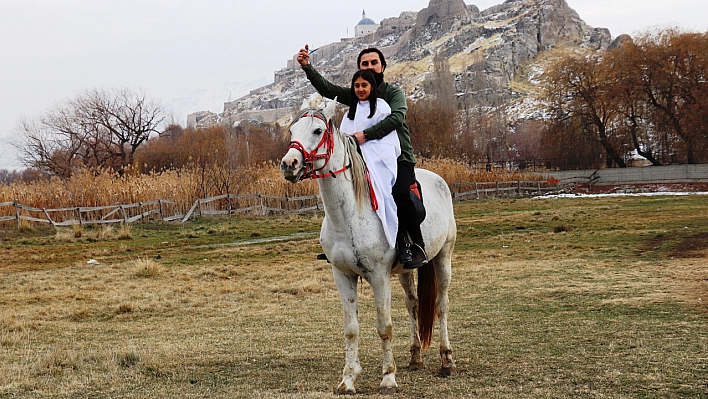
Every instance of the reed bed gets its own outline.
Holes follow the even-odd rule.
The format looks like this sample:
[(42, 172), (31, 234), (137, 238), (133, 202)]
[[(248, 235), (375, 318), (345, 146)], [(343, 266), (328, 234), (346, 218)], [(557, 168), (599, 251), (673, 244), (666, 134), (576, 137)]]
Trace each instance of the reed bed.
[[(72, 207), (93, 207), (144, 202), (160, 199), (172, 201), (180, 212), (186, 212), (197, 199), (226, 194), (261, 194), (286, 197), (308, 196), (319, 193), (316, 181), (305, 181), (295, 184), (284, 180), (278, 166), (271, 161), (257, 166), (232, 170), (216, 165), (201, 167), (190, 167), (147, 174), (142, 174), (130, 170), (122, 176), (110, 170), (79, 170), (69, 179), (52, 178), (44, 180), (0, 185), (0, 203), (15, 201), (27, 206), (50, 209)], [(473, 181), (482, 182), (494, 181), (539, 180), (540, 176), (529, 173), (510, 172), (497, 170), (490, 172), (476, 170), (460, 160), (436, 158), (432, 159), (421, 159), (418, 166), (433, 171), (443, 177), (448, 184)], [(0, 208), (0, 216), (11, 211), (11, 207)]]
[(432, 171), (441, 176), (450, 186), (456, 183), (475, 182), (481, 183), (488, 182), (507, 182), (518, 181), (547, 180), (541, 174), (517, 170), (513, 171), (495, 168), (490, 173), (483, 169), (473, 167), (462, 161), (454, 159), (440, 158), (424, 159), (419, 159), (418, 167)]

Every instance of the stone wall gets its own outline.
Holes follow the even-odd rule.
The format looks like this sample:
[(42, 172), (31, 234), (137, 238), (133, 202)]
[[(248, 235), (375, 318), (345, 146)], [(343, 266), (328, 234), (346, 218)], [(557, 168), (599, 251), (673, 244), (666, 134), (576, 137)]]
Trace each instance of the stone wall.
[(550, 171), (543, 174), (559, 180), (563, 183), (586, 183), (591, 182), (595, 185), (616, 185), (620, 184), (667, 183), (708, 182), (708, 164), (689, 164), (683, 165), (653, 166), (628, 168), (615, 168), (591, 170), (559, 171)]

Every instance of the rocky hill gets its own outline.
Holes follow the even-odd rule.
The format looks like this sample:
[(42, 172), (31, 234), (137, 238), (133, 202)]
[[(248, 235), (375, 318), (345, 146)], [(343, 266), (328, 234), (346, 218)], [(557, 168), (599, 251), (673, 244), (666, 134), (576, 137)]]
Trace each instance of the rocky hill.
[[(426, 89), (433, 73), (433, 58), (436, 53), (442, 53), (447, 57), (460, 107), (471, 100), (478, 105), (493, 107), (504, 107), (519, 118), (537, 114), (539, 110), (529, 95), (534, 92), (537, 75), (543, 70), (544, 63), (559, 51), (573, 51), (579, 49), (604, 50), (613, 44), (609, 29), (589, 27), (564, 0), (509, 0), (481, 11), (474, 5), (467, 5), (461, 0), (431, 0), (428, 7), (417, 12), (405, 12), (398, 16), (381, 21), (378, 30), (365, 36), (347, 39), (320, 47), (312, 55), (311, 61), (321, 73), (337, 84), (348, 85), (351, 74), (356, 70), (356, 57), (361, 49), (372, 46), (381, 49), (387, 58), (386, 80), (402, 87), (411, 99), (416, 100), (426, 97)], [(224, 104), (224, 112), (218, 115), (208, 112), (195, 113), (189, 116), (190, 125), (202, 126), (218, 123), (231, 124), (243, 119), (252, 119), (269, 122), (286, 119), (302, 101), (304, 97), (314, 92), (293, 56), (286, 67), (276, 72), (273, 83), (251, 91), (248, 95)]]

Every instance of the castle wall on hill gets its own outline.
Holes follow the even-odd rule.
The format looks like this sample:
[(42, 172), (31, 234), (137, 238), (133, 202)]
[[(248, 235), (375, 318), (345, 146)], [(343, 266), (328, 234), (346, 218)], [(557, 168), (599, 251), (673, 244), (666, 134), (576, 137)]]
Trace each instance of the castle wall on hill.
[(285, 108), (278, 108), (262, 110), (255, 110), (245, 111), (237, 114), (228, 118), (234, 121), (243, 120), (255, 120), (259, 122), (269, 123), (273, 123), (287, 116), (293, 112), (293, 108), (289, 107)]

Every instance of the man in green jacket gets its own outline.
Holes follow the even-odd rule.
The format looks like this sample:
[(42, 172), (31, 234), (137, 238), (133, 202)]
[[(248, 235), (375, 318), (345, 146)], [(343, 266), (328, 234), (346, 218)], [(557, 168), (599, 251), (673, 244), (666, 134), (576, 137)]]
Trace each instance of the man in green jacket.
[[(397, 133), (401, 147), (401, 154), (397, 161), (398, 167), (397, 178), (392, 190), (392, 194), (397, 206), (397, 215), (399, 222), (397, 238), (399, 249), (398, 261), (403, 263), (405, 269), (414, 269), (426, 264), (428, 260), (422, 235), (416, 217), (416, 210), (410, 195), (410, 187), (415, 181), (414, 166), (416, 162), (411, 143), (409, 129), (406, 123), (407, 104), (404, 91), (383, 81), (383, 76), (386, 66), (385, 56), (377, 48), (368, 48), (360, 52), (357, 61), (360, 70), (369, 70), (373, 72), (378, 86), (377, 97), (387, 102), (391, 109), (391, 114), (378, 123), (362, 132), (355, 132), (353, 135), (361, 145), (367, 140), (378, 139), (394, 131)], [(309, 62), (309, 48), (306, 44), (298, 53), (297, 60), (312, 84), (321, 96), (332, 99), (336, 97), (338, 102), (350, 106), (359, 100), (352, 97), (350, 88), (332, 84), (323, 77)], [(407, 234), (411, 236), (412, 244), (408, 241)]]

